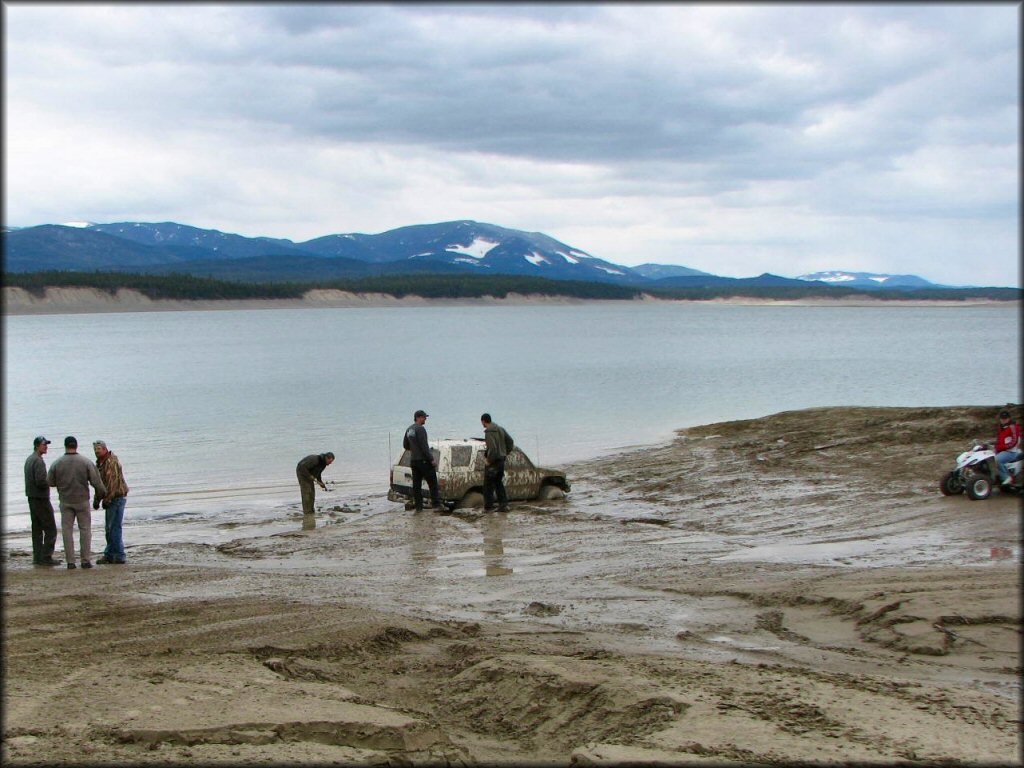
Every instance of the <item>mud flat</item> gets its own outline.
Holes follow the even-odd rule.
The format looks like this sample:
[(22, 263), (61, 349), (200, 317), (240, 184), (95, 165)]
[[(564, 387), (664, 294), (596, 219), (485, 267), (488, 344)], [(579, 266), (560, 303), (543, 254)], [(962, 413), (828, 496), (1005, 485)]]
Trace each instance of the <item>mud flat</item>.
[(998, 406), (815, 409), (682, 430), (673, 442), (568, 467), (574, 490), (565, 501), (515, 505), (506, 515), (418, 515), (375, 497), (348, 499), (343, 512), (323, 508), (316, 528), (304, 531), (294, 509), (281, 510), (282, 530), (265, 536), (239, 525), (215, 545), (190, 534), (187, 522), (177, 540), (128, 529), (129, 564), (74, 571), (32, 569), (23, 538), (6, 537), (4, 600), (4, 764), (258, 763), (656, 765), (823, 762), (1020, 764), (1020, 502), (1003, 493), (981, 502), (938, 494), (938, 478), (971, 438), (989, 435)]

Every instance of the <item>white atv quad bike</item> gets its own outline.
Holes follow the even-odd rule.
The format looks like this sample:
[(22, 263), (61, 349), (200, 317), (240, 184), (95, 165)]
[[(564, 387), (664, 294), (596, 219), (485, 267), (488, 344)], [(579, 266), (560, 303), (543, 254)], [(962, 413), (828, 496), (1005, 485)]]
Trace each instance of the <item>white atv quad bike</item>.
[(1011, 477), (1011, 483), (1000, 485), (995, 458), (996, 453), (989, 444), (977, 443), (957, 457), (956, 468), (945, 475), (940, 482), (940, 489), (943, 495), (949, 496), (964, 493), (972, 500), (981, 500), (989, 497), (997, 484), (1001, 490), (1020, 494), (1024, 485), (1024, 455), (1016, 461), (1006, 465)]

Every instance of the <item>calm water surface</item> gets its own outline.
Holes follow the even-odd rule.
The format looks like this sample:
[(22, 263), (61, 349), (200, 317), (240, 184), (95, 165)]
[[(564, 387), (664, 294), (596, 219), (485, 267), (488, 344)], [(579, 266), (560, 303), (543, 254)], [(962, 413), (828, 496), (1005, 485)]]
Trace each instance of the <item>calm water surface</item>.
[(323, 477), (340, 482), (333, 494), (342, 504), (347, 494), (386, 492), (390, 464), (415, 409), (427, 409), (430, 438), (479, 436), (479, 413), (489, 411), (536, 461), (554, 465), (669, 438), (676, 428), (816, 406), (921, 406), (1009, 402), (1020, 399), (1020, 332), (1016, 307), (822, 307), (603, 303), (570, 306), (436, 307), (167, 312), (5, 317), (4, 522), (8, 531), (28, 528), (21, 469), (36, 433), (52, 439), (47, 464), (63, 453), (62, 438), (73, 433), (90, 458), (92, 440), (103, 438), (123, 462), (130, 488), (129, 513), (135, 519), (298, 505), (293, 466), (305, 455), (330, 450), (339, 458)]

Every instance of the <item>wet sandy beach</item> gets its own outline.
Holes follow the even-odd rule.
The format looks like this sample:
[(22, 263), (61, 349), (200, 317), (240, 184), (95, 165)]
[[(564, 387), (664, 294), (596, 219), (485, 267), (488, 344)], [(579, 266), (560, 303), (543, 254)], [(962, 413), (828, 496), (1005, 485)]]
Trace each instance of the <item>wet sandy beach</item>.
[[(39, 296), (18, 287), (4, 286), (3, 291), (3, 313), (11, 315), (67, 314), (123, 312), (176, 311), (299, 308), (339, 308), (372, 307), (591, 304), (606, 302), (617, 304), (623, 300), (578, 299), (571, 297), (511, 293), (502, 298), (488, 296), (475, 298), (445, 299), (426, 298), (410, 295), (397, 298), (388, 294), (356, 293), (332, 289), (312, 289), (299, 298), (287, 299), (238, 299), (192, 300), (152, 299), (136, 290), (123, 288), (111, 293), (92, 288), (78, 287), (49, 287)], [(877, 297), (865, 294), (839, 298), (765, 299), (749, 297), (728, 297), (696, 301), (704, 303), (748, 305), (863, 306), (876, 306), (881, 302)], [(927, 300), (901, 299), (884, 301), (885, 305), (962, 307), (980, 305), (1019, 306), (1020, 302), (995, 301), (986, 299), (950, 300)], [(646, 294), (636, 301), (688, 303), (692, 300), (667, 299)]]
[(507, 515), (412, 513), (377, 496), (345, 497), (343, 488), (322, 496), (316, 529), (303, 530), (297, 509), (282, 510), (270, 519), (223, 521), (201, 535), (170, 524), (126, 531), (130, 565), (76, 571), (31, 569), (27, 537), (7, 536), (4, 569), (4, 763), (415, 763), (676, 764), (739, 762), (1020, 762), (1020, 500), (997, 493), (985, 502), (939, 495), (938, 480), (971, 438), (988, 435), (996, 406), (983, 407), (814, 409), (683, 430), (672, 443), (570, 466), (573, 491), (565, 501), (514, 504)]

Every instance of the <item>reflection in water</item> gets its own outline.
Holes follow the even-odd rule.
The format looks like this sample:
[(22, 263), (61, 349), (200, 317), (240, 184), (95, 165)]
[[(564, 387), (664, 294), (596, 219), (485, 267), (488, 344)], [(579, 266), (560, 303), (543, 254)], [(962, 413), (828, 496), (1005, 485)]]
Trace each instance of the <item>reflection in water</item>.
[(406, 528), (410, 537), (409, 547), (410, 563), (413, 569), (419, 571), (428, 571), (437, 559), (437, 520), (434, 514), (423, 512), (413, 514), (410, 525)]
[(482, 519), (483, 535), (483, 551), (486, 576), (503, 576), (513, 574), (513, 568), (505, 566), (503, 540), (507, 525), (507, 513), (485, 513)]

